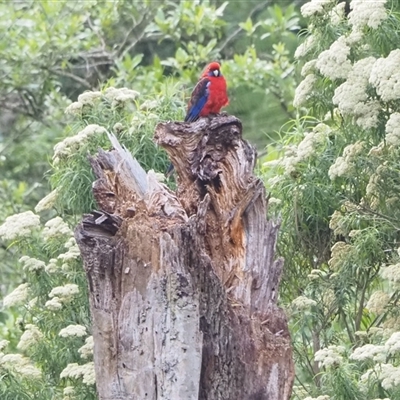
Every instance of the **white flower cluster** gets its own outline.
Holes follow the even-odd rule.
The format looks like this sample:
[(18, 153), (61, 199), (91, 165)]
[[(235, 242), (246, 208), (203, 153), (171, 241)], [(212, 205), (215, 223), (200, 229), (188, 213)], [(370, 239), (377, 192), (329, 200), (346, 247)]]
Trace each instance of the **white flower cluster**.
[(120, 122), (118, 122), (114, 124), (113, 128), (113, 132), (119, 133), (120, 132), (124, 129), (124, 127), (122, 123)]
[(37, 271), (44, 269), (46, 264), (42, 261), (35, 258), (32, 258), (28, 256), (24, 256), (19, 259), (19, 262), (23, 263), (23, 269), (26, 270), (30, 272)]
[[(330, 219), (329, 226), (330, 229), (333, 230), (334, 234), (338, 236), (345, 236), (349, 233), (347, 228), (345, 225), (345, 220), (344, 215), (341, 211), (337, 210), (335, 210)], [(343, 241), (338, 243), (343, 243), (344, 245)]]
[(95, 374), (94, 365), (93, 361), (83, 365), (79, 365), (76, 363), (68, 364), (66, 368), (61, 372), (60, 377), (63, 378), (71, 378), (78, 379), (81, 377), (83, 378), (83, 382), (87, 385), (91, 385), (95, 383)]
[(78, 246), (74, 237), (72, 237), (65, 243), (64, 247), (69, 250), (65, 253), (60, 254), (57, 258), (67, 263), (69, 261), (78, 259), (80, 256), (80, 251)]
[(24, 333), (21, 336), (19, 343), (18, 342), (17, 348), (23, 351), (27, 350), (29, 348), (37, 343), (43, 338), (43, 334), (41, 332), (38, 327), (32, 324), (26, 324)]
[(37, 304), (38, 300), (38, 297), (36, 297), (32, 299), (28, 302), (27, 308), (30, 309), (34, 308)]
[(385, 144), (384, 142), (380, 142), (377, 146), (372, 146), (369, 151), (368, 154), (370, 156), (376, 157), (380, 157), (383, 153), (384, 147), (385, 149)]
[(364, 331), (357, 331), (354, 333), (356, 338), (360, 340), (363, 340), (367, 338), (368, 336), (368, 332)]
[(43, 236), (45, 240), (46, 241), (50, 239), (55, 238), (62, 236), (72, 236), (73, 234), (72, 230), (71, 230), (61, 217), (58, 216), (46, 222), (45, 227), (43, 230)]
[(148, 111), (156, 109), (159, 105), (159, 101), (157, 100), (145, 100), (140, 106), (140, 110), (143, 110)]
[(386, 351), (387, 349), (388, 354), (392, 355), (400, 352), (400, 332), (394, 332), (386, 342), (385, 345)]
[(9, 344), (9, 341), (7, 340), (1, 340), (0, 343), (0, 351), (4, 350)]
[(353, 247), (345, 242), (339, 241), (334, 244), (331, 249), (331, 257), (328, 263), (331, 268), (335, 270), (339, 269), (342, 264), (342, 262), (346, 259), (353, 249)]
[(382, 100), (386, 102), (400, 99), (400, 71), (398, 67), (400, 63), (400, 48), (395, 50), (391, 51), (387, 58), (378, 58), (373, 66), (369, 80), (369, 81), (376, 89), (377, 94), (381, 97)]
[(52, 209), (55, 204), (57, 200), (58, 193), (57, 189), (55, 189), (38, 202), (35, 208), (35, 213), (39, 213), (43, 211)]
[(74, 336), (81, 337), (86, 335), (87, 334), (86, 329), (87, 328), (81, 325), (72, 325), (72, 324), (68, 326), (67, 327), (60, 330), (59, 335), (61, 337), (67, 337)]
[(332, 4), (335, 0), (312, 0), (302, 6), (301, 9), (301, 13), (305, 18), (310, 17), (317, 14), (322, 14), (326, 12), (326, 6), (328, 6)]
[(78, 351), (81, 355), (81, 358), (85, 359), (91, 357), (93, 354), (94, 345), (93, 336), (89, 336), (85, 341), (85, 345), (78, 349)]
[(72, 301), (74, 296), (79, 293), (79, 289), (78, 285), (74, 284), (67, 284), (63, 286), (54, 287), (49, 294), (49, 297), (52, 298), (57, 297), (61, 303), (67, 303), (71, 301)]
[(364, 143), (358, 140), (356, 143), (346, 146), (343, 151), (343, 156), (338, 157), (333, 165), (329, 169), (328, 174), (331, 180), (333, 180), (337, 177), (339, 177), (351, 174), (353, 172), (354, 168), (353, 162), (362, 151), (364, 148)]
[(298, 310), (307, 310), (317, 305), (317, 302), (311, 299), (304, 296), (300, 296), (295, 299), (291, 302), (292, 307)]
[(341, 79), (346, 79), (350, 72), (352, 68), (351, 62), (348, 58), (350, 52), (350, 48), (346, 41), (346, 37), (341, 36), (331, 45), (329, 49), (324, 51), (320, 53), (317, 59), (316, 67), (322, 75), (332, 80)]
[(387, 353), (384, 345), (380, 345), (366, 344), (366, 345), (356, 348), (349, 358), (353, 360), (362, 361), (369, 359), (379, 362), (385, 362)]
[(340, 2), (342, 3), (339, 3), (335, 6), (332, 9), (329, 13), (330, 21), (333, 26), (339, 25), (344, 19), (345, 17), (345, 9), (346, 3), (344, 2)]
[(45, 307), (52, 311), (60, 310), (64, 304), (70, 303), (73, 299), (75, 295), (79, 293), (79, 289), (78, 285), (74, 284), (66, 284), (66, 285), (53, 288), (49, 294), (50, 300), (46, 302)]
[(45, 307), (50, 310), (52, 311), (56, 311), (62, 308), (62, 303), (61, 303), (59, 298), (57, 297), (53, 297), (53, 298), (45, 303)]
[[(354, 28), (346, 37), (346, 43), (351, 46), (359, 42), (363, 39), (364, 35), (363, 31), (358, 29), (359, 28)], [(363, 47), (366, 48), (366, 45)]]
[(378, 115), (381, 108), (379, 104), (376, 100), (369, 100), (367, 92), (368, 83), (372, 69), (376, 61), (375, 57), (368, 57), (355, 63), (350, 72), (346, 81), (336, 89), (333, 99), (333, 103), (337, 105), (340, 111), (345, 115), (354, 116), (356, 124), (365, 129), (376, 127), (378, 123)]
[(68, 114), (72, 115), (81, 114), (81, 112), (82, 114), (83, 104), (79, 102), (73, 102), (65, 109), (65, 113)]
[(19, 354), (8, 354), (3, 356), (0, 360), (0, 365), (5, 368), (9, 370), (14, 371), (19, 374), (27, 378), (33, 379), (37, 379), (41, 377), (41, 371), (32, 364), (30, 359)]
[(375, 375), (381, 383), (382, 387), (386, 390), (390, 390), (400, 385), (400, 367), (396, 367), (391, 364), (377, 364), (373, 369), (369, 369), (365, 374), (361, 376), (361, 381), (366, 382), (371, 379), (371, 375)]
[[(335, 292), (331, 289), (325, 289), (322, 295), (321, 303), (324, 309), (325, 314), (326, 313), (328, 312), (332, 313), (333, 310), (337, 308)], [(333, 275), (334, 274), (330, 275), (333, 276)]]
[(396, 112), (391, 114), (389, 119), (386, 124), (386, 138), (385, 136), (386, 141), (389, 145), (398, 146), (400, 145), (400, 113)]
[(308, 278), (311, 280), (316, 280), (318, 279), (326, 276), (326, 272), (323, 271), (319, 269), (314, 269), (310, 271), (310, 274), (308, 274)]
[(399, 330), (400, 322), (400, 317), (397, 315), (390, 315), (388, 316), (387, 316), (382, 325), (383, 330), (382, 331), (382, 337), (387, 339), (393, 333), (398, 331)]
[(25, 303), (28, 297), (29, 293), (29, 283), (25, 283), (20, 285), (9, 294), (3, 298), (3, 306), (6, 307), (10, 307), (18, 305)]
[(83, 105), (88, 104), (93, 105), (95, 101), (101, 98), (102, 94), (100, 91), (87, 91), (79, 95), (77, 101), (83, 104)]
[(324, 124), (320, 123), (310, 132), (305, 133), (304, 139), (298, 144), (297, 149), (297, 160), (298, 162), (306, 159), (314, 153), (315, 147), (319, 144), (324, 143), (331, 131), (330, 127)]
[(268, 205), (278, 205), (282, 203), (282, 200), (277, 198), (271, 197), (269, 197), (268, 200)]
[(50, 274), (54, 273), (58, 271), (57, 260), (58, 259), (50, 259), (48, 263), (45, 267), (45, 271)]
[(75, 395), (75, 390), (73, 386), (68, 386), (63, 389), (63, 396), (64, 396), (62, 400), (74, 400), (76, 398)]
[(122, 103), (128, 101), (132, 101), (136, 99), (140, 94), (140, 93), (134, 90), (123, 88), (118, 89), (113, 87), (110, 87), (105, 90), (104, 95), (107, 98), (112, 101), (114, 105), (120, 103)]
[(96, 101), (101, 98), (102, 94), (98, 91), (87, 91), (78, 96), (78, 97), (77, 101), (71, 104), (66, 108), (65, 113), (68, 114), (73, 114), (71, 115), (79, 114), (81, 113), (84, 105), (89, 105), (93, 106)]
[(295, 58), (301, 58), (305, 56), (313, 49), (317, 42), (317, 40), (315, 36), (311, 35), (305, 39), (303, 43), (298, 46), (294, 54)]
[(304, 399), (308, 394), (310, 390), (310, 388), (305, 384), (301, 385), (294, 385), (293, 387), (292, 396), (299, 399)]
[(53, 164), (58, 164), (61, 159), (66, 157), (75, 152), (94, 135), (99, 135), (106, 132), (105, 128), (96, 124), (91, 124), (86, 126), (83, 130), (79, 132), (74, 136), (68, 137), (54, 146)]
[(383, 313), (390, 299), (390, 297), (386, 292), (380, 291), (377, 291), (373, 292), (368, 301), (366, 307), (368, 310), (376, 314), (379, 314)]
[(312, 74), (308, 74), (305, 78), (306, 79), (302, 80), (295, 90), (295, 93), (293, 102), (293, 106), (297, 108), (302, 106), (309, 100), (312, 95), (314, 88), (315, 82), (316, 84), (317, 79), (316, 75)]
[(40, 226), (40, 217), (31, 211), (27, 211), (22, 213), (17, 214), (7, 217), (4, 223), (0, 227), (0, 237), (4, 240), (14, 240), (18, 238), (26, 237), (31, 235), (32, 231)]
[(315, 72), (315, 68), (317, 60), (316, 59), (312, 59), (304, 64), (301, 71), (301, 76), (305, 77), (311, 73)]
[(350, 24), (357, 28), (361, 28), (365, 26), (375, 29), (377, 29), (384, 20), (388, 18), (388, 15), (385, 6), (386, 0), (377, 0), (373, 1), (365, 0), (352, 0), (350, 4), (351, 11), (348, 16)]
[(295, 169), (297, 164), (302, 161), (313, 155), (315, 150), (318, 145), (324, 143), (331, 131), (330, 127), (321, 123), (315, 126), (311, 132), (306, 132), (302, 141), (296, 146), (287, 146), (286, 149), (285, 155), (282, 159), (270, 161), (263, 164), (265, 166), (281, 166), (285, 169), (285, 173), (289, 174), (296, 170)]
[(400, 263), (396, 263), (398, 264), (393, 264), (386, 267), (382, 267), (380, 271), (380, 274), (382, 278), (392, 282), (396, 283), (400, 282)]
[(342, 346), (338, 346), (332, 345), (320, 350), (315, 353), (314, 359), (319, 362), (320, 367), (326, 367), (337, 366), (342, 362), (343, 358), (341, 354), (345, 353), (345, 348)]

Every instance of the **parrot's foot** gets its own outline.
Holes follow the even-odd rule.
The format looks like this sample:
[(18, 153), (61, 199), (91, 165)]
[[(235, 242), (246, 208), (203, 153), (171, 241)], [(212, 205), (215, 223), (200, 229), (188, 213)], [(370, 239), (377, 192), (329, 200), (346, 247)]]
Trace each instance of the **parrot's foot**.
[(217, 117), (222, 115), (223, 114), (215, 113), (211, 113), (206, 116), (209, 120), (211, 120)]

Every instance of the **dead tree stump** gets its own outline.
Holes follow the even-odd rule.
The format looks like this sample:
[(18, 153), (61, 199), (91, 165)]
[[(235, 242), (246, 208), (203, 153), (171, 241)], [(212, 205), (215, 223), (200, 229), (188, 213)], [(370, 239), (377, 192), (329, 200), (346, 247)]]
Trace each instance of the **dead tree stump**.
[(76, 230), (76, 238), (81, 250), (88, 281), (93, 324), (94, 354), (97, 388), (101, 400), (129, 399), (136, 400), (289, 400), (294, 376), (291, 345), (285, 315), (276, 303), (283, 261), (274, 257), (278, 224), (266, 219), (267, 200), (262, 182), (254, 176), (255, 150), (241, 138), (241, 122), (233, 116), (219, 116), (190, 124), (174, 122), (158, 124), (154, 138), (170, 155), (176, 170), (178, 184), (176, 194), (157, 181), (154, 172), (146, 173), (132, 157), (112, 138), (114, 149), (108, 152), (101, 151), (91, 162), (97, 179), (92, 188), (100, 210), (85, 216)]

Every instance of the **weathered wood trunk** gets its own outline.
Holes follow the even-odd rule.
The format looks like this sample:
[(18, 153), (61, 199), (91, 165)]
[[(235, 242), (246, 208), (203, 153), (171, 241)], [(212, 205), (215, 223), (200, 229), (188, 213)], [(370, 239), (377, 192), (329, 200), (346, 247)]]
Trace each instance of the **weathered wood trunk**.
[(263, 185), (253, 174), (255, 151), (241, 136), (241, 122), (232, 116), (220, 116), (213, 119), (202, 119), (195, 123), (163, 123), (156, 126), (155, 141), (167, 150), (175, 166), (178, 184), (176, 194), (157, 181), (155, 173), (145, 173), (136, 161), (111, 137), (115, 150), (99, 153), (91, 162), (97, 178), (93, 189), (100, 211), (85, 216), (75, 233), (82, 254), (90, 291), (90, 302), (93, 321), (94, 353), (97, 386), (100, 399), (227, 400), (289, 400), (294, 376), (291, 347), (286, 318), (276, 303), (283, 261), (274, 257), (278, 225), (266, 219), (266, 199)]

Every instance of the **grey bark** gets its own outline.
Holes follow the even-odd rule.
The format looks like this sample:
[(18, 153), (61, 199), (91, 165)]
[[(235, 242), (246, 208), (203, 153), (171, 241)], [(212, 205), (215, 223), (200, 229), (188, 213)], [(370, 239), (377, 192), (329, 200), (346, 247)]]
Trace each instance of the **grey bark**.
[(146, 173), (115, 138), (111, 137), (114, 149), (108, 152), (100, 151), (91, 161), (97, 179), (92, 188), (100, 210), (85, 216), (76, 230), (76, 237), (82, 253), (90, 291), (90, 303), (93, 322), (94, 352), (97, 388), (100, 399), (203, 400), (282, 400), (289, 399), (294, 377), (291, 345), (285, 314), (276, 304), (283, 261), (274, 257), (278, 224), (266, 219), (267, 202), (263, 185), (253, 174), (255, 151), (241, 136), (242, 127), (239, 120), (231, 116), (220, 116), (190, 124), (174, 122), (158, 124), (155, 134), (155, 141), (165, 148), (174, 163), (178, 185), (175, 193), (158, 181), (155, 172)]

